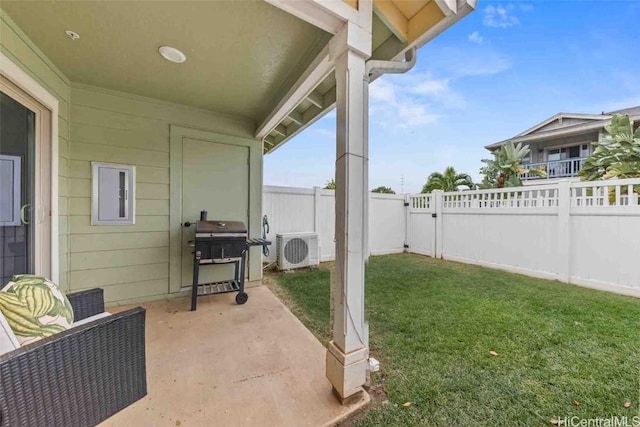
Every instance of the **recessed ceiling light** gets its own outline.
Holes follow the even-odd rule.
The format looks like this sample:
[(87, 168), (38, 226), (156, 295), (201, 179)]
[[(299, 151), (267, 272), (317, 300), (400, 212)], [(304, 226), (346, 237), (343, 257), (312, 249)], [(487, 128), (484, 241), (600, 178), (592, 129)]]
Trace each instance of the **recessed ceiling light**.
[(176, 63), (182, 63), (186, 61), (186, 57), (184, 53), (177, 49), (172, 47), (166, 46), (161, 46), (158, 50), (161, 56), (167, 60)]
[(66, 30), (65, 33), (71, 40), (76, 40), (80, 38), (80, 35), (77, 33), (71, 30)]

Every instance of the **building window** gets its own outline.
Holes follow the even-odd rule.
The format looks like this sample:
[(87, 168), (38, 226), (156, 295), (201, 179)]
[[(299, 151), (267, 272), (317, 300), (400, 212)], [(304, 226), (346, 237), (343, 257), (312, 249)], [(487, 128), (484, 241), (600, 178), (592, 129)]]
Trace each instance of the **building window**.
[(581, 152), (580, 157), (585, 158), (585, 157), (589, 157), (590, 153), (589, 152), (589, 145), (591, 144), (583, 144), (581, 148)]
[(557, 161), (561, 160), (566, 157), (566, 149), (564, 148), (559, 148), (555, 149), (552, 149), (548, 150), (547, 160), (550, 161)]

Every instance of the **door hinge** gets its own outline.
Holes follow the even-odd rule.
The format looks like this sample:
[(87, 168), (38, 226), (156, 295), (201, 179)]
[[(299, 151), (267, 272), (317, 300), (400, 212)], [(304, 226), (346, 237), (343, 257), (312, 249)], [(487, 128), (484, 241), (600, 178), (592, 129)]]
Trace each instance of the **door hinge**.
[(432, 215), (432, 218), (437, 218), (437, 213), (432, 213), (431, 217)]

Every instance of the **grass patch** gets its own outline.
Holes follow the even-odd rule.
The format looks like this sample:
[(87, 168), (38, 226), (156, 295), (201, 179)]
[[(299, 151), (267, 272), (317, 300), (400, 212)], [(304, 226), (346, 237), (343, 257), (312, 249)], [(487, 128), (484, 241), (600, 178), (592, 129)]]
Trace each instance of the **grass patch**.
[[(370, 329), (371, 354), (382, 361), (382, 380), (390, 403), (375, 408), (352, 422), (359, 426), (385, 425), (470, 426), (490, 425), (533, 426), (550, 425), (550, 420), (559, 416), (589, 418), (639, 415), (640, 391), (640, 300), (500, 271), (413, 255), (404, 254), (370, 258), (366, 281), (366, 308)], [(329, 338), (329, 294), (330, 273), (326, 265), (320, 269), (273, 276), (276, 288), (295, 308), (294, 312), (325, 343)], [(401, 405), (406, 402), (413, 402), (408, 408)], [(629, 408), (624, 407), (625, 402), (632, 402)]]

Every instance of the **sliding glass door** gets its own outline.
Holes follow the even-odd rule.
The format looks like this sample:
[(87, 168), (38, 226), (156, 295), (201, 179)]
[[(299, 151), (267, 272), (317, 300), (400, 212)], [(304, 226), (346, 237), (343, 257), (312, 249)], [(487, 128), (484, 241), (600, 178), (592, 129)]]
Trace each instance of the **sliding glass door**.
[(36, 172), (36, 113), (32, 111), (4, 92), (0, 92), (0, 287), (7, 283), (14, 274), (35, 273), (35, 252), (34, 213), (38, 207), (35, 198)]

